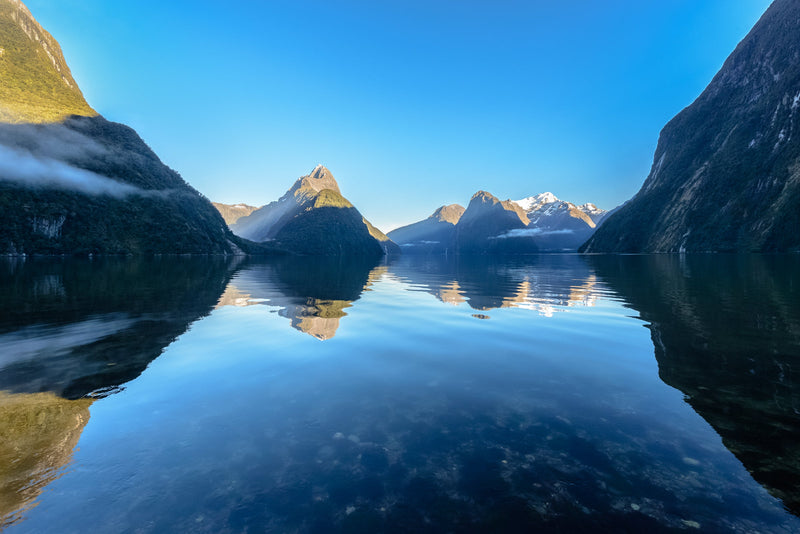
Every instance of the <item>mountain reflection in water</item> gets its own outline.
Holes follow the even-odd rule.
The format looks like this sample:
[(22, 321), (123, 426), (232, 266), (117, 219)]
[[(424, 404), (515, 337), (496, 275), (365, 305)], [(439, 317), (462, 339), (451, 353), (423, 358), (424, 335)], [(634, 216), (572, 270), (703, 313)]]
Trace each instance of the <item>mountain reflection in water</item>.
[(102, 395), (135, 378), (196, 320), (210, 313), (229, 280), (237, 261), (217, 258), (188, 258), (134, 259), (107, 258), (91, 260), (54, 259), (0, 262), (0, 390), (29, 393), (49, 391), (68, 399)]
[[(800, 359), (800, 257), (542, 255), (518, 258), (414, 257), (381, 264), (328, 258), (0, 261), (0, 524), (14, 533), (47, 529), (54, 517), (66, 516), (65, 532), (78, 532), (99, 525), (108, 529), (234, 531), (268, 527), (281, 531), (505, 531), (585, 529), (790, 531), (797, 526), (752, 479), (800, 515)], [(90, 514), (78, 514), (70, 497), (97, 503)], [(734, 458), (716, 443), (705, 435), (719, 436)], [(137, 438), (113, 441), (115, 430)], [(679, 390), (702, 422), (671, 388)]]
[(385, 272), (386, 267), (378, 267), (378, 261), (359, 258), (315, 257), (292, 258), (288, 257), (265, 262), (254, 261), (235, 276), (219, 300), (219, 306), (241, 306), (264, 305), (278, 307), (278, 314), (291, 320), (291, 327), (321, 340), (328, 340), (335, 336), (341, 318), (347, 316), (345, 309), (349, 308), (369, 286), (372, 280)]
[(661, 380), (686, 394), (686, 400), (721, 436), (726, 447), (733, 452), (758, 481), (796, 514), (800, 515), (800, 256), (655, 255), (651, 256), (592, 256), (589, 261), (600, 277), (649, 323)]

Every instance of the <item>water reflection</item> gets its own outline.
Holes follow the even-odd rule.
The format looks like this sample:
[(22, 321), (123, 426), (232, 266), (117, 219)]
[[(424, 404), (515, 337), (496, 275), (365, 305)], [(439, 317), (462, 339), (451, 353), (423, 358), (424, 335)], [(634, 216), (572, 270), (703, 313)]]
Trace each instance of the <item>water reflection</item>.
[(71, 461), (73, 453), (82, 432), (89, 420), (89, 407), (92, 403), (92, 399), (68, 400), (57, 397), (51, 393), (25, 394), (12, 395), (0, 391), (0, 426), (2, 436), (0, 440), (0, 530), (21, 520), (26, 512), (32, 508), (44, 487), (60, 476)]
[(721, 436), (726, 447), (733, 452), (759, 482), (796, 514), (800, 515), (800, 347), (800, 258), (796, 256), (755, 256), (668, 256), (592, 257), (590, 262), (600, 276), (648, 321), (661, 380), (685, 393), (687, 401)]
[(369, 286), (371, 281), (386, 271), (386, 266), (378, 267), (378, 262), (361, 258), (321, 257), (297, 258), (286, 257), (265, 261), (254, 261), (241, 270), (233, 279), (220, 299), (219, 306), (241, 306), (264, 305), (276, 307), (280, 316), (290, 319), (291, 327), (321, 340), (327, 340), (334, 337), (339, 327), (340, 319), (348, 314), (344, 311), (351, 306)]
[(52, 392), (66, 399), (77, 399), (88, 395), (101, 396), (136, 377), (178, 336), (185, 332), (190, 324), (211, 311), (225, 287), (235, 266), (231, 261), (213, 258), (136, 259), (0, 261), (0, 389), (16, 393)]
[[(402, 258), (390, 265), (295, 257), (232, 263), (213, 259), (24, 262), (0, 265), (0, 403), (0, 525), (31, 516), (23, 525), (33, 532), (69, 515), (73, 532), (104, 524), (107, 530), (123, 530), (159, 518), (152, 531), (242, 531), (271, 525), (281, 531), (513, 531), (536, 525), (552, 531), (622, 529), (788, 530), (795, 523), (719, 443), (715, 433), (657, 378), (649, 340), (620, 299), (649, 323), (660, 379), (679, 390), (757, 480), (798, 514), (799, 453), (800, 260), (796, 258), (654, 257), (589, 257), (556, 255), (521, 258)], [(60, 479), (89, 420), (90, 405), (93, 419), (80, 444), (85, 468)], [(170, 344), (169, 354), (119, 395), (99, 399), (135, 377)], [(31, 510), (45, 485), (57, 486), (46, 510)], [(95, 503), (90, 515), (76, 511), (75, 497)], [(192, 323), (219, 308), (174, 344)], [(268, 316), (270, 338), (251, 326), (265, 325)]]
[(566, 308), (578, 306), (591, 307), (604, 292), (604, 288), (598, 286), (596, 277), (583, 259), (577, 255), (554, 255), (505, 258), (501, 261), (485, 257), (454, 257), (438, 256), (402, 258), (391, 266), (391, 272), (400, 279), (410, 284), (417, 290), (428, 292), (444, 303), (458, 305), (465, 302), (474, 310), (485, 311), (502, 308), (520, 308), (535, 311), (544, 316), (550, 316)]

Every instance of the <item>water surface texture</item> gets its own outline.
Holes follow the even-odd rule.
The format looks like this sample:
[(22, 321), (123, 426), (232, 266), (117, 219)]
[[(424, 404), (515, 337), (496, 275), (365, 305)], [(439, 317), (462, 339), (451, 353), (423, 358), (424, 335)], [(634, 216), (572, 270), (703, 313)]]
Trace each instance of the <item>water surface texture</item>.
[(567, 531), (797, 532), (800, 525), (800, 258), (792, 256), (600, 256), (548, 255), (511, 259), (420, 257), (379, 264), (331, 259), (226, 260), (222, 259), (12, 260), (0, 262), (0, 527), (9, 532), (500, 532)]

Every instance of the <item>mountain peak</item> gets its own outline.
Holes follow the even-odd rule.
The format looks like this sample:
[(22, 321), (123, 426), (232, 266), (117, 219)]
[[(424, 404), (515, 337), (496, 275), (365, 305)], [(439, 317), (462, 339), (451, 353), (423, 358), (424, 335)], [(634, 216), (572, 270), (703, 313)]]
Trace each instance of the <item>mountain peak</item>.
[(324, 165), (317, 165), (309, 174), (298, 179), (287, 194), (297, 196), (304, 194), (316, 194), (323, 190), (328, 189), (333, 191), (341, 195), (339, 187), (332, 173)]
[(442, 206), (435, 211), (429, 218), (437, 221), (446, 222), (453, 224), (456, 224), (465, 211), (463, 206), (456, 204)]
[(561, 201), (552, 192), (545, 192), (540, 194), (539, 194), (519, 200), (512, 201), (523, 209), (524, 211), (529, 212), (539, 208), (544, 205)]
[(499, 202), (499, 199), (490, 193), (483, 190), (478, 190), (472, 197), (470, 203), (471, 204), (474, 202), (489, 203), (487, 202), (495, 203)]
[(26, 6), (19, 0), (0, 0), (0, 78), (3, 82), (0, 86), (0, 121), (15, 123), (26, 122), (35, 123), (59, 122), (71, 115), (94, 116), (98, 115), (86, 102), (68, 67), (59, 44), (35, 19)]
[(308, 176), (316, 179), (320, 179), (326, 176), (333, 178), (332, 174), (323, 164), (318, 164), (311, 172)]

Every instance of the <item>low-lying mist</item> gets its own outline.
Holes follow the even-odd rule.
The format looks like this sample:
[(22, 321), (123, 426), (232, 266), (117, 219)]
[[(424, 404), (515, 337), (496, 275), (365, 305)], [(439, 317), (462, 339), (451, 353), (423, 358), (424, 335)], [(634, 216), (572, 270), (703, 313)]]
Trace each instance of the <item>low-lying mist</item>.
[(63, 125), (20, 125), (0, 124), (0, 181), (10, 182), (30, 188), (60, 189), (78, 192), (89, 195), (105, 195), (118, 198), (133, 195), (164, 195), (167, 191), (146, 190), (81, 168), (75, 163), (96, 158), (107, 158), (115, 156), (106, 147), (82, 134)]
[(149, 194), (141, 189), (70, 165), (55, 159), (34, 156), (31, 152), (0, 145), (0, 181), (7, 181), (30, 187), (54, 188), (70, 190), (92, 195), (106, 195), (117, 197), (139, 194)]

